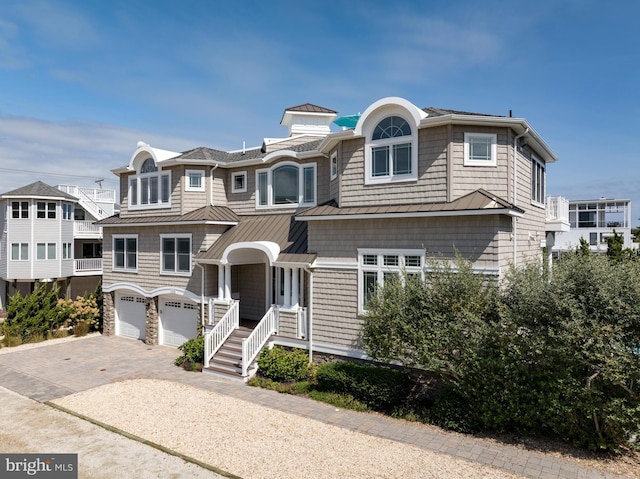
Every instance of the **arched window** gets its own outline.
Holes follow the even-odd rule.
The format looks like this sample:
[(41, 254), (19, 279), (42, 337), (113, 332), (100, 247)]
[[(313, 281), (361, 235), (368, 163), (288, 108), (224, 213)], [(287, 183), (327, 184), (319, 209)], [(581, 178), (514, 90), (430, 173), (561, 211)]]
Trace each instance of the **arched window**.
[(159, 170), (153, 158), (146, 158), (142, 164), (138, 173), (129, 179), (129, 208), (133, 209), (152, 208), (165, 208), (170, 206), (171, 182), (170, 172)]
[(311, 206), (316, 204), (316, 163), (298, 165), (290, 163), (284, 163), (268, 169), (256, 170), (256, 208), (273, 207), (286, 207)]
[(367, 144), (366, 165), (367, 176), (366, 183), (381, 183), (393, 181), (403, 181), (417, 179), (417, 146), (415, 136), (411, 126), (406, 119), (398, 115), (390, 115), (376, 123), (370, 134), (369, 140)]
[(147, 158), (143, 163), (141, 168), (140, 173), (150, 173), (155, 172), (157, 171), (157, 167), (153, 159), (151, 158)]

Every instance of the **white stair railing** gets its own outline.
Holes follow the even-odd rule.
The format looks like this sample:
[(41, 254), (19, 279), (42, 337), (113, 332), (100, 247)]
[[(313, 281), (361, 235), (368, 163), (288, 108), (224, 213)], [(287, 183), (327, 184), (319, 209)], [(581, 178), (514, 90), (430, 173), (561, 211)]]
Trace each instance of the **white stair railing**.
[(211, 359), (234, 330), (239, 327), (239, 301), (233, 301), (229, 309), (214, 328), (210, 332), (205, 335), (205, 348), (204, 367), (209, 367), (209, 363)]
[(242, 376), (247, 377), (249, 365), (255, 360), (260, 351), (271, 335), (277, 333), (279, 329), (279, 311), (276, 305), (273, 304), (254, 329), (250, 336), (243, 340), (242, 345)]

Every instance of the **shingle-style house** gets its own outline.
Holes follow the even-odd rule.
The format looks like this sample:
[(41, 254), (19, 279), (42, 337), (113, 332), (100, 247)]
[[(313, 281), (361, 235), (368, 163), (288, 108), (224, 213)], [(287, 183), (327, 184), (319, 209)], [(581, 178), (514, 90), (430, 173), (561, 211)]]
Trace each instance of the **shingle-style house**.
[(361, 116), (351, 117), (351, 127), (333, 133), (330, 128), (337, 112), (309, 104), (288, 108), (280, 122), (290, 130), (287, 139), (266, 139), (260, 147), (227, 152), (202, 147), (181, 153), (161, 150), (140, 142), (127, 165), (113, 171), (120, 177), (121, 214), (101, 221), (104, 231), (105, 333), (136, 337), (151, 343), (178, 345), (204, 328), (208, 367), (236, 370), (246, 377), (250, 363), (266, 341), (328, 353), (362, 358), (360, 338), (361, 319), (373, 288), (394, 273), (424, 274), (426, 255), (454, 256), (456, 251), (470, 259), (478, 272), (501, 277), (510, 265), (541, 258), (544, 241), (558, 226), (547, 223), (545, 213), (545, 167), (557, 158), (525, 119), (419, 107), (402, 98), (385, 98), (370, 105)]
[(100, 281), (102, 272), (102, 229), (94, 224), (97, 220), (113, 215), (115, 210), (115, 190), (86, 188), (64, 185), (56, 187), (38, 181), (0, 195), (0, 282), (0, 310), (6, 309), (7, 299), (17, 292), (24, 295), (32, 291), (36, 283), (47, 283), (58, 282), (62, 292), (71, 297), (94, 291)]

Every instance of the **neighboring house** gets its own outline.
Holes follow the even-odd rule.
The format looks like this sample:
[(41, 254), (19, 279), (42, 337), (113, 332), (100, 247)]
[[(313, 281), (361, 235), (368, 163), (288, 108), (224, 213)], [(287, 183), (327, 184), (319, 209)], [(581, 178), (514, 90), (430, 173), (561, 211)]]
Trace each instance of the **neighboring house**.
[(374, 287), (383, 283), (390, 273), (424, 274), (427, 256), (440, 255), (450, 259), (458, 252), (472, 261), (476, 272), (501, 278), (510, 265), (541, 260), (543, 245), (568, 224), (566, 218), (546, 219), (545, 200), (546, 166), (557, 158), (525, 119), (428, 108), (422, 109), (401, 98), (384, 98), (369, 106), (361, 116), (348, 117), (354, 127), (333, 133), (329, 130), (337, 112), (310, 104), (287, 108), (280, 123), (290, 129), (287, 139), (266, 139), (260, 147), (227, 152), (202, 147), (181, 153), (161, 150), (140, 142), (127, 165), (112, 171), (120, 178), (121, 214), (99, 222), (104, 232), (105, 334), (127, 335), (154, 344), (178, 345), (195, 335), (201, 324), (206, 334), (207, 366), (249, 374), (248, 366), (266, 341), (344, 356), (363, 357), (360, 335), (363, 314)]
[[(591, 250), (595, 252), (607, 252), (607, 238), (613, 237), (614, 231), (622, 236), (624, 241), (623, 248), (636, 248), (638, 244), (633, 242), (631, 230), (631, 201), (627, 199), (609, 199), (603, 197), (592, 200), (568, 200), (567, 209), (570, 226), (569, 231), (558, 234), (552, 250), (555, 255), (568, 251), (575, 251), (580, 244), (581, 237), (589, 244)], [(556, 201), (556, 198), (550, 198), (550, 201)]]
[(37, 282), (58, 282), (62, 292), (71, 297), (94, 291), (102, 275), (102, 230), (93, 222), (115, 214), (115, 191), (91, 189), (63, 185), (53, 187), (39, 181), (0, 195), (0, 223), (2, 230), (0, 241), (0, 309), (5, 309), (9, 297), (18, 292), (24, 295), (30, 293)]

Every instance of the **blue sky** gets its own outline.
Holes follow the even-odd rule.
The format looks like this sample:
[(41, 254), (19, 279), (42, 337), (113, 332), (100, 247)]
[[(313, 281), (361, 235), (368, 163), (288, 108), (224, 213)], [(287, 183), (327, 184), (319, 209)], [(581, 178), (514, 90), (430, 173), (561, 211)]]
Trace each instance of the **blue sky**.
[(140, 139), (159, 148), (183, 151), (200, 145), (229, 150), (260, 144), (265, 137), (285, 137), (286, 129), (279, 124), (284, 108), (308, 102), (333, 109), (344, 115), (361, 112), (380, 97), (401, 96), (421, 107), (429, 106), (504, 115), (524, 116), (560, 158), (548, 168), (547, 193), (575, 199), (630, 198), (633, 202), (633, 225), (640, 224), (640, 158), (634, 142), (639, 139), (640, 88), (640, 2), (615, 0), (609, 2), (566, 0), (527, 2), (501, 1), (356, 1), (345, 2), (291, 1), (218, 2), (201, 0), (81, 0), (3, 0), (0, 4), (0, 193), (36, 181), (93, 186), (96, 179), (105, 178), (104, 187), (118, 187), (111, 169), (127, 164)]

